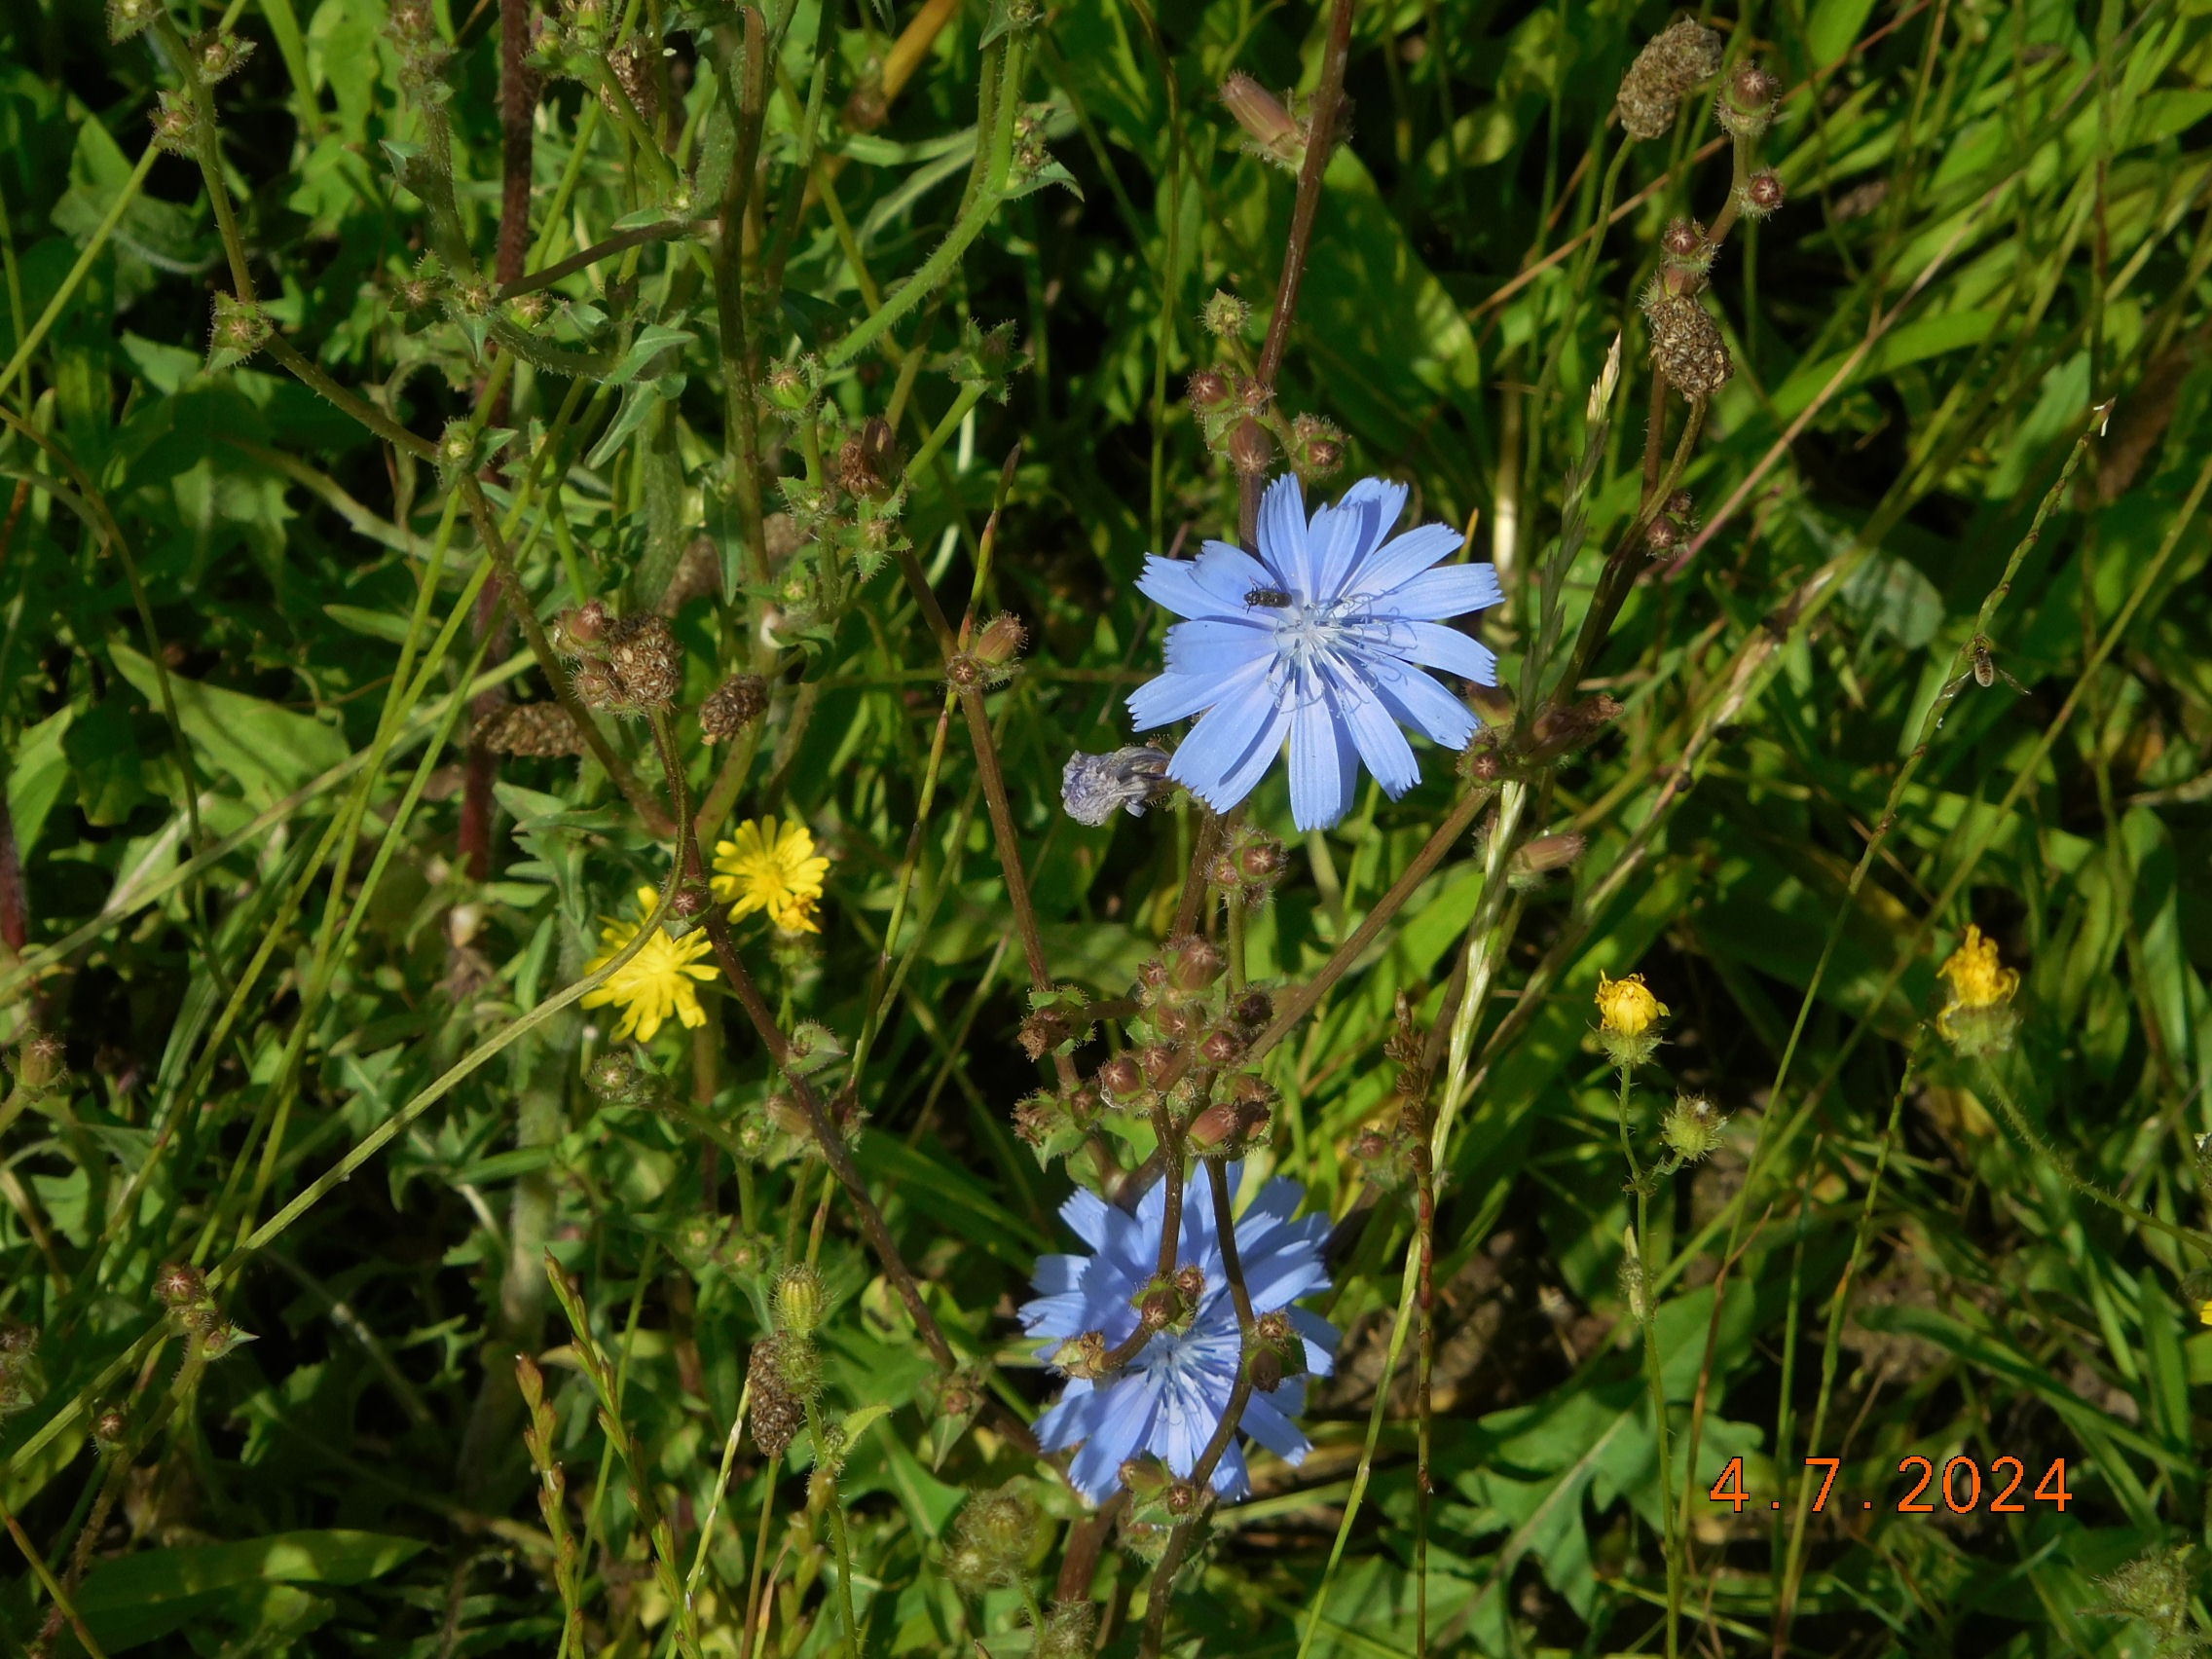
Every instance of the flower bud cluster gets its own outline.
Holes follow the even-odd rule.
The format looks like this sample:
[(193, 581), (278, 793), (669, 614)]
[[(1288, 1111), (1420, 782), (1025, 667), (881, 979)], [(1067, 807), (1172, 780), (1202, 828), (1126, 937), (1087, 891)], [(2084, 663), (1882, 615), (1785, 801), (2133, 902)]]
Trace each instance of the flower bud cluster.
[(258, 303), (241, 300), (219, 290), (214, 301), (209, 340), (211, 361), (219, 367), (251, 357), (267, 343), (272, 331), (272, 323), (265, 310)]
[(155, 1296), (166, 1309), (172, 1328), (206, 1359), (217, 1359), (255, 1338), (227, 1319), (215, 1306), (203, 1273), (190, 1265), (174, 1264), (162, 1268), (154, 1281)]
[(208, 86), (216, 85), (240, 69), (253, 55), (255, 43), (225, 30), (211, 30), (198, 39), (193, 46), (195, 60), (203, 83)]
[(111, 43), (120, 45), (149, 27), (162, 13), (164, 0), (108, 0), (106, 11), (106, 24)]
[(957, 1515), (946, 1558), (946, 1572), (961, 1589), (973, 1593), (1016, 1582), (1043, 1539), (1043, 1516), (1025, 1482), (1016, 1479), (989, 1492), (971, 1496)]
[(1119, 1471), (1121, 1483), (1129, 1492), (1130, 1503), (1124, 1522), (1124, 1540), (1141, 1559), (1156, 1561), (1172, 1529), (1199, 1512), (1205, 1495), (1196, 1484), (1173, 1474), (1163, 1462), (1147, 1456), (1125, 1460)]
[(1237, 894), (1248, 907), (1265, 903), (1288, 869), (1288, 859), (1280, 839), (1265, 831), (1241, 823), (1206, 866), (1207, 884), (1225, 893)]
[(814, 358), (804, 357), (770, 371), (763, 388), (768, 409), (789, 426), (789, 440), (821, 457), (819, 469), (781, 481), (792, 533), (789, 552), (779, 561), (770, 548), (776, 631), (786, 637), (826, 641), (863, 584), (907, 544), (902, 528), (906, 497), (905, 468), (888, 421), (873, 415), (846, 427), (835, 404), (822, 399), (823, 372)]
[(1403, 1191), (1415, 1185), (1429, 1163), (1430, 1148), (1427, 1097), (1431, 1080), (1424, 1033), (1418, 1022), (1413, 998), (1403, 991), (1397, 995), (1392, 1036), (1385, 1041), (1384, 1054), (1398, 1067), (1391, 1087), (1397, 1107), (1384, 1118), (1362, 1127), (1354, 1139), (1353, 1152), (1365, 1167), (1367, 1178), (1387, 1191)]
[(154, 144), (165, 153), (189, 158), (197, 154), (200, 129), (200, 117), (196, 103), (186, 93), (165, 89), (159, 94), (151, 120)]
[(1645, 529), (1646, 549), (1655, 556), (1668, 553), (1680, 546), (1696, 532), (1699, 523), (1693, 498), (1687, 491), (1676, 491), (1667, 500)]
[(1031, 1061), (1042, 1060), (1047, 1053), (1065, 1053), (1088, 1039), (1095, 1026), (1088, 1012), (1088, 998), (1079, 985), (1067, 984), (1030, 992), (1030, 1012), (1020, 1024), (1017, 1040)]
[(946, 662), (947, 681), (960, 691), (995, 688), (1009, 682), (1016, 671), (1019, 657), (1028, 638), (1021, 620), (1010, 613), (1001, 613), (976, 632), (966, 647), (953, 653)]
[(1308, 484), (1332, 475), (1342, 467), (1346, 453), (1343, 433), (1334, 424), (1319, 416), (1301, 414), (1292, 419), (1286, 453), (1293, 468)]
[(1770, 124), (1782, 91), (1779, 81), (1758, 63), (1748, 59), (1738, 64), (1726, 80), (1714, 106), (1718, 124), (1734, 137), (1753, 140), (1763, 135)]
[(1098, 1616), (1097, 1604), (1088, 1601), (1054, 1601), (1045, 1608), (1044, 1623), (1037, 1627), (1031, 1650), (1032, 1659), (1088, 1659), (1095, 1647)]

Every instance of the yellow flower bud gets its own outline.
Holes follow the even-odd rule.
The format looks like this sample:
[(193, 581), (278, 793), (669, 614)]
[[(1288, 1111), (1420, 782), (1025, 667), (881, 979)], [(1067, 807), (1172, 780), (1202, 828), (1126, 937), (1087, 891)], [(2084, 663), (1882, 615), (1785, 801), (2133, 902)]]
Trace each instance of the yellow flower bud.
[(1669, 1010), (1648, 990), (1641, 974), (1632, 974), (1618, 980), (1609, 978), (1601, 972), (1600, 982), (1595, 998), (1604, 1031), (1631, 1038), (1640, 1037), (1656, 1019), (1667, 1016)]

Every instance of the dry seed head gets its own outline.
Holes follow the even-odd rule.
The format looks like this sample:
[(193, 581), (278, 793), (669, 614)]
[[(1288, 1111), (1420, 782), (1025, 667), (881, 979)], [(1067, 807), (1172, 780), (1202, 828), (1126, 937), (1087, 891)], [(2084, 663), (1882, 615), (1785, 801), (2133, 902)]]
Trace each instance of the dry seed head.
[(1720, 71), (1723, 42), (1717, 33), (1686, 18), (1676, 22), (1644, 46), (1621, 81), (1616, 105), (1625, 131), (1638, 140), (1661, 137), (1672, 128), (1681, 97)]
[(557, 702), (535, 702), (504, 705), (479, 719), (473, 732), (473, 741), (491, 753), (529, 757), (577, 756), (585, 753), (585, 743), (571, 715)]
[(617, 712), (636, 713), (663, 711), (670, 707), (681, 684), (682, 651), (664, 617), (649, 612), (623, 617), (608, 626), (605, 664), (615, 687)]
[(1250, 1362), (1250, 1375), (1253, 1386), (1260, 1393), (1272, 1394), (1283, 1382), (1285, 1368), (1282, 1355), (1272, 1348), (1263, 1347), (1253, 1353)]
[(1050, 1354), (1048, 1362), (1071, 1377), (1082, 1380), (1094, 1380), (1103, 1375), (1108, 1348), (1102, 1332), (1092, 1330), (1063, 1342)]
[(1645, 295), (1642, 308), (1650, 329), (1653, 364), (1662, 378), (1685, 397), (1694, 400), (1708, 399), (1733, 376), (1733, 359), (1715, 324), (1697, 299), (1669, 292), (1662, 284), (1655, 283)]
[(889, 497), (899, 481), (901, 462), (890, 424), (882, 418), (870, 416), (857, 435), (847, 439), (841, 447), (837, 462), (838, 482), (850, 496), (879, 501)]
[(755, 1346), (749, 1361), (749, 1380), (753, 1390), (752, 1426), (756, 1444), (765, 1457), (780, 1456), (805, 1422), (805, 1403), (785, 1379), (777, 1351), (787, 1339), (773, 1335)]
[(698, 712), (703, 740), (712, 743), (724, 741), (737, 735), (761, 716), (768, 703), (767, 682), (760, 675), (740, 674), (732, 677), (706, 699)]

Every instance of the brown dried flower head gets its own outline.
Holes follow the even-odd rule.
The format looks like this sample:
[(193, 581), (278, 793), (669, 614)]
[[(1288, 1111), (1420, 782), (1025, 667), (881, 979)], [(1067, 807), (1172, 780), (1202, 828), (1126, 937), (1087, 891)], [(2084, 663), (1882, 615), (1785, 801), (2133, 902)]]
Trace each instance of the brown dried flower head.
[(528, 757), (578, 756), (585, 753), (585, 743), (570, 713), (556, 702), (507, 704), (480, 718), (473, 731), (474, 742), (493, 753)]
[(1642, 308), (1650, 328), (1652, 360), (1661, 377), (1688, 399), (1710, 399), (1733, 375), (1732, 357), (1715, 324), (1697, 299), (1668, 291), (1663, 284), (1654, 284), (1644, 297)]
[(1681, 97), (1720, 71), (1723, 49), (1721, 36), (1692, 19), (1682, 18), (1646, 44), (1622, 80), (1616, 104), (1624, 130), (1635, 139), (1650, 139), (1662, 136), (1672, 128)]
[[(682, 651), (666, 620), (653, 612), (623, 617), (606, 624), (603, 664), (608, 683), (600, 705), (617, 714), (642, 714), (669, 709), (681, 684)], [(593, 702), (579, 675), (577, 690), (587, 703)]]
[(768, 703), (767, 682), (759, 675), (744, 673), (733, 676), (707, 698), (700, 708), (699, 719), (702, 736), (709, 743), (725, 741), (737, 735), (760, 717)]

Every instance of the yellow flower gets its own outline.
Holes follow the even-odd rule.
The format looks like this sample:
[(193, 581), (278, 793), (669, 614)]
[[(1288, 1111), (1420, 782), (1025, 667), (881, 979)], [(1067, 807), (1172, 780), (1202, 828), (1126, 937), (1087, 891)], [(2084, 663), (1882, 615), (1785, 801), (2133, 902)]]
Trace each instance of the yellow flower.
[(1632, 974), (1619, 980), (1610, 979), (1602, 972), (1595, 999), (1604, 1030), (1627, 1038), (1640, 1037), (1658, 1018), (1666, 1016), (1670, 1011), (1647, 988), (1641, 974)]
[(1989, 1008), (2009, 1003), (2018, 988), (2018, 971), (2002, 966), (1995, 941), (1983, 936), (1976, 925), (1969, 924), (1963, 942), (1938, 969), (1939, 976), (1950, 982), (1950, 1000), (1938, 1022), (1947, 1021), (1950, 1014), (1962, 1010)]
[(740, 824), (734, 840), (719, 841), (715, 850), (713, 890), (719, 899), (731, 902), (730, 919), (737, 920), (755, 911), (763, 911), (777, 928), (785, 933), (820, 932), (812, 911), (821, 895), (830, 860), (816, 853), (814, 838), (806, 826), (795, 819), (780, 827), (774, 816)]
[(2019, 1019), (2009, 1005), (2019, 985), (2019, 973), (2002, 964), (1995, 941), (1983, 936), (1977, 926), (1970, 924), (1960, 946), (1938, 967), (1938, 976), (1948, 981), (1948, 1000), (1936, 1018), (1938, 1031), (1964, 1058), (1981, 1057), (2009, 1048)]
[(2197, 1310), (2200, 1323), (2212, 1328), (2212, 1300), (2206, 1300)]
[[(695, 1028), (706, 1022), (692, 980), (712, 979), (717, 970), (698, 961), (712, 946), (703, 929), (677, 940), (657, 928), (652, 938), (608, 980), (580, 999), (586, 1009), (619, 1003), (625, 1010), (612, 1034), (619, 1040), (635, 1035), (640, 1042), (649, 1042), (673, 1012), (684, 1027)], [(586, 972), (596, 972), (629, 943), (657, 903), (659, 896), (651, 886), (641, 886), (636, 893), (642, 921), (632, 923), (605, 917), (602, 938), (607, 948), (587, 963)]]

